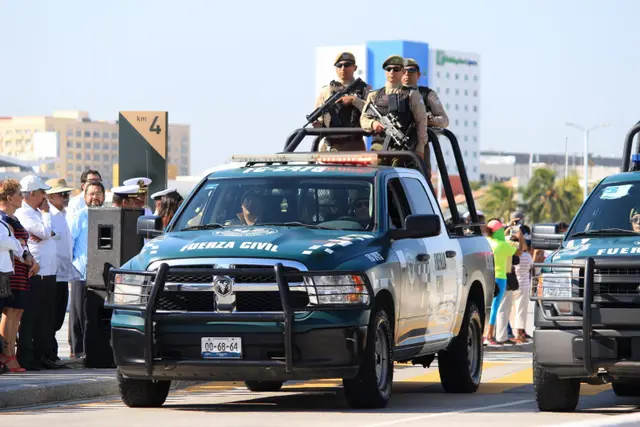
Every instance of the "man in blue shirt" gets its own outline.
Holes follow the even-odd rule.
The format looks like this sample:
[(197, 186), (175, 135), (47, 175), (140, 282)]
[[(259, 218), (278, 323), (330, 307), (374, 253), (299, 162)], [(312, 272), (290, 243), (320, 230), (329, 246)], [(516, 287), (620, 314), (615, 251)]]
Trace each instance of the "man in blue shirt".
[(84, 348), (86, 325), (86, 318), (83, 308), (86, 297), (86, 280), (88, 249), (88, 207), (102, 207), (105, 199), (105, 190), (103, 184), (98, 181), (90, 181), (85, 184), (84, 195), (86, 206), (76, 211), (75, 215), (67, 217), (73, 248), (72, 262), (82, 279), (72, 282), (71, 289), (70, 319), (71, 337), (71, 358), (81, 358), (85, 352)]

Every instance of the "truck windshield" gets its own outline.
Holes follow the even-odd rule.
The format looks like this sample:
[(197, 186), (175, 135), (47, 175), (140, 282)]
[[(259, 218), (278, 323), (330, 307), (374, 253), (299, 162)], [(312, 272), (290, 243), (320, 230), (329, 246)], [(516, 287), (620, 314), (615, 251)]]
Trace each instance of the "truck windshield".
[(633, 235), (640, 232), (640, 183), (619, 183), (601, 186), (590, 195), (575, 221), (569, 232), (569, 238), (591, 235), (606, 234)]
[(317, 177), (298, 177), (289, 175), (285, 177), (251, 178), (233, 178), (229, 179), (211, 178), (201, 186), (183, 209), (172, 227), (172, 231), (242, 225), (285, 225), (346, 230), (374, 230), (373, 180), (364, 178), (348, 179)]

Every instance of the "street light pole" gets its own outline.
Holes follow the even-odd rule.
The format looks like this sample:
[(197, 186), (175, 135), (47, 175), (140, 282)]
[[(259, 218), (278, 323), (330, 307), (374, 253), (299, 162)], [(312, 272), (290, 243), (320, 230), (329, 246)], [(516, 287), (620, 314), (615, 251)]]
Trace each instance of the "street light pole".
[(584, 200), (586, 200), (588, 195), (588, 171), (589, 137), (589, 133), (593, 130), (600, 128), (607, 127), (610, 125), (607, 123), (595, 125), (589, 128), (585, 128), (576, 124), (569, 122), (564, 123), (568, 126), (576, 128), (584, 133)]

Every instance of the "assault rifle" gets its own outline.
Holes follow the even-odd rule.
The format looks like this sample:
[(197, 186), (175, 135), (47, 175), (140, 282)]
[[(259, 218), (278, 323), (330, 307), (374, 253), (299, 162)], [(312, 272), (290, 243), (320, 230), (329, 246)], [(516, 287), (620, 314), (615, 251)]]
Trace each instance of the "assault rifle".
[(331, 110), (335, 105), (342, 97), (347, 95), (358, 83), (362, 83), (361, 78), (357, 78), (350, 84), (340, 91), (333, 94), (330, 98), (326, 100), (324, 104), (315, 109), (313, 112), (306, 116), (307, 122), (303, 127), (305, 127), (319, 119), (322, 116)]
[[(396, 116), (392, 114), (382, 115), (372, 102), (368, 106), (378, 121), (384, 126), (385, 138), (383, 145), (383, 151), (394, 150), (413, 150), (414, 146), (409, 146), (409, 138), (408, 134), (414, 124), (412, 124), (406, 134), (401, 131), (401, 125)], [(393, 139), (393, 146), (390, 147), (390, 144)]]

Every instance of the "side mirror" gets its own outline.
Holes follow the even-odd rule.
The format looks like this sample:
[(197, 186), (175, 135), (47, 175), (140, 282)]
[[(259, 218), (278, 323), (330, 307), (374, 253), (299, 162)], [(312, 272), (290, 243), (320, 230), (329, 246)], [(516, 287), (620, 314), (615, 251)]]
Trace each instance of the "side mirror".
[(406, 224), (404, 229), (397, 229), (389, 230), (388, 234), (391, 239), (396, 240), (411, 238), (423, 238), (436, 236), (441, 233), (441, 218), (437, 215), (408, 215), (405, 221)]
[(158, 216), (152, 215), (146, 216), (140, 216), (137, 221), (137, 235), (146, 238), (154, 238), (163, 234), (162, 218)]
[(558, 249), (561, 245), (564, 238), (564, 234), (559, 232), (559, 224), (549, 223), (544, 224), (537, 224), (533, 225), (532, 230), (531, 245), (533, 249), (554, 250)]

